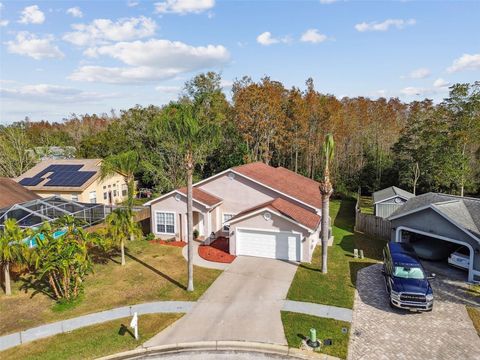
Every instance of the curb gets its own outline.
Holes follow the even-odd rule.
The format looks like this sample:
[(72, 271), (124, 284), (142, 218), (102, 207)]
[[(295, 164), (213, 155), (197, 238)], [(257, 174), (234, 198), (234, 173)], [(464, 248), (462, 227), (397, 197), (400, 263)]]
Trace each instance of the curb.
[(338, 358), (323, 354), (291, 348), (287, 346), (274, 344), (245, 341), (198, 341), (200, 342), (180, 343), (150, 347), (137, 349), (111, 355), (97, 359), (98, 360), (122, 360), (143, 359), (158, 355), (179, 354), (181, 353), (211, 351), (226, 352), (251, 352), (285, 356), (293, 359), (338, 360)]

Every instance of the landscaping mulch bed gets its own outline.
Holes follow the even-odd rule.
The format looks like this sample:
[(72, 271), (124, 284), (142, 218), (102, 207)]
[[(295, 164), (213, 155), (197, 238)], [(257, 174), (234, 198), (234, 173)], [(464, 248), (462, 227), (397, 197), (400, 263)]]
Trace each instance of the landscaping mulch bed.
[(229, 253), (228, 239), (222, 237), (215, 240), (211, 245), (200, 245), (198, 249), (199, 256), (204, 259), (209, 261), (223, 263), (231, 263), (237, 257)]
[(183, 247), (187, 245), (187, 243), (182, 241), (169, 241), (157, 239), (153, 240), (151, 240), (150, 243), (165, 245), (173, 246), (178, 247)]

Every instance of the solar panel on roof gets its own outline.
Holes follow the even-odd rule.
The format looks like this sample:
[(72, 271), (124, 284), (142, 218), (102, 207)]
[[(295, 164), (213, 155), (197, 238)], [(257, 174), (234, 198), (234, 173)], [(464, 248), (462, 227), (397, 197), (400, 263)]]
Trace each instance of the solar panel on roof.
[[(44, 176), (48, 173), (52, 173), (49, 181), (44, 185), (49, 186), (80, 186), (93, 175), (89, 176), (86, 180), (80, 183), (80, 185), (65, 185), (67, 175), (65, 174), (71, 175), (71, 180), (67, 181), (67, 183), (72, 183), (77, 176), (82, 172), (78, 171), (84, 166), (82, 165), (74, 165), (59, 164), (55, 165), (50, 165), (32, 177), (22, 179), (19, 183), (24, 186), (35, 186), (42, 182)], [(84, 172), (87, 173), (92, 173), (90, 172)]]
[(50, 176), (49, 181), (44, 186), (55, 186), (76, 187), (81, 186), (93, 176), (97, 173), (94, 171), (62, 171), (56, 172)]
[(18, 183), (23, 186), (35, 186), (39, 184), (42, 180), (42, 178), (24, 178)]

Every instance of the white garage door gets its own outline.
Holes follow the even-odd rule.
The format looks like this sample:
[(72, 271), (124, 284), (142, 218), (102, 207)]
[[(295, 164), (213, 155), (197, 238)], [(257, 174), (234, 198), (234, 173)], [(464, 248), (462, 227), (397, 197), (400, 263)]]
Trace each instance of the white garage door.
[(278, 232), (258, 230), (237, 229), (236, 243), (237, 255), (244, 255), (271, 258), (281, 259), (293, 261), (301, 261), (301, 247), (300, 234), (295, 234), (288, 232)]

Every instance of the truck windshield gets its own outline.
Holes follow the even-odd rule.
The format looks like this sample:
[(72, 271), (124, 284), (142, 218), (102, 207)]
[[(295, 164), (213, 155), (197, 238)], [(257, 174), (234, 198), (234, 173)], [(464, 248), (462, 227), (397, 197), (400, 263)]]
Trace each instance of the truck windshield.
[(394, 266), (394, 274), (392, 274), (396, 277), (408, 279), (424, 279), (425, 277), (422, 269), (418, 267)]

